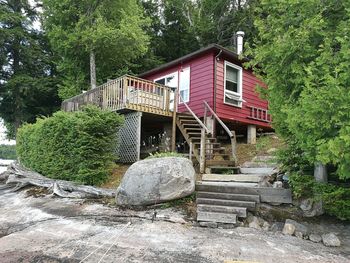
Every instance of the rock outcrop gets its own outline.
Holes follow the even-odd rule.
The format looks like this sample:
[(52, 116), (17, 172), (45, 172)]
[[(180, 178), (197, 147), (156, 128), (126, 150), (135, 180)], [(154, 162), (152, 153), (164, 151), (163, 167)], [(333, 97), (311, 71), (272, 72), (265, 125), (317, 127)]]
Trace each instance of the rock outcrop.
[(195, 189), (195, 172), (193, 167), (191, 161), (185, 158), (175, 157), (165, 157), (161, 158), (147, 159), (134, 163), (127, 171), (124, 176), (120, 185), (117, 190), (116, 197), (116, 204), (124, 206), (139, 206), (155, 204), (181, 198), (189, 195), (193, 193)]

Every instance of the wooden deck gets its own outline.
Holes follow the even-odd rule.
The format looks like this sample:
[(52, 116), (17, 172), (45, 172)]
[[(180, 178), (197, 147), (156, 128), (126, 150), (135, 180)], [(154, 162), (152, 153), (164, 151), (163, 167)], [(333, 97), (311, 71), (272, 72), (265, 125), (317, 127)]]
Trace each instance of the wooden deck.
[(174, 92), (169, 87), (147, 80), (128, 75), (125, 75), (121, 77), (110, 81), (96, 88), (63, 101), (62, 106), (62, 110), (67, 111), (77, 111), (84, 105), (90, 104), (95, 105), (103, 109), (107, 109), (115, 111), (128, 110), (132, 110), (156, 114), (166, 116), (172, 116), (173, 114), (172, 110), (174, 106), (170, 99), (174, 97)]

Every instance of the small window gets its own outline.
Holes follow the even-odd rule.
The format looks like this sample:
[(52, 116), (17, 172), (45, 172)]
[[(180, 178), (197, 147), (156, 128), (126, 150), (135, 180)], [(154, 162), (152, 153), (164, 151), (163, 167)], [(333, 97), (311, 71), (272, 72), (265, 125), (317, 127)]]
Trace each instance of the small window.
[[(179, 89), (180, 95), (186, 103), (189, 102), (190, 96), (190, 67), (183, 69), (180, 72), (180, 78)], [(181, 100), (180, 103), (182, 102)]]
[(224, 103), (229, 104), (233, 106), (240, 107), (242, 107), (242, 68), (238, 66), (231, 63), (225, 61), (225, 82), (224, 84), (225, 88), (224, 99)]

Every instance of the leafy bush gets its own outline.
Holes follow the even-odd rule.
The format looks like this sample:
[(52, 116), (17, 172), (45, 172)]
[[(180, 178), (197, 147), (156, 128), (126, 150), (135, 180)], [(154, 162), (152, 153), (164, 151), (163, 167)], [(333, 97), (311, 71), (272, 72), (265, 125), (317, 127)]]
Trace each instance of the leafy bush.
[(93, 106), (87, 106), (82, 111), (70, 113), (61, 111), (48, 118), (39, 118), (35, 124), (28, 124), (24, 125), (18, 130), (17, 139), (17, 151), (20, 161), (23, 165), (51, 178), (76, 181), (77, 182), (87, 184), (99, 184), (105, 181), (113, 166), (113, 162), (116, 158), (117, 131), (119, 127), (123, 122), (122, 117), (115, 113), (102, 110)]
[(0, 159), (6, 159), (15, 160), (17, 158), (16, 153), (16, 146), (14, 145), (0, 145)]
[(146, 158), (148, 159), (155, 158), (170, 157), (183, 157), (183, 155), (179, 153), (175, 152), (165, 152), (161, 153), (157, 152), (153, 154), (151, 153), (149, 157)]
[(298, 198), (303, 197), (310, 197), (317, 201), (318, 200), (322, 200), (324, 209), (327, 214), (335, 216), (342, 220), (350, 220), (350, 188), (340, 186), (331, 184), (319, 183), (314, 180), (313, 176), (306, 175), (302, 175), (295, 173), (290, 176), (290, 184), (292, 187), (294, 197)]

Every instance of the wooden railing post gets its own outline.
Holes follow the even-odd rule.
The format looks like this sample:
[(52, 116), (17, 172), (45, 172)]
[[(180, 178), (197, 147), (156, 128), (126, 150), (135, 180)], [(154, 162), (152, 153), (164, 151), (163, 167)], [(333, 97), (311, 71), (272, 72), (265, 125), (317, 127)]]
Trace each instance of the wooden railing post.
[(205, 161), (206, 155), (205, 157), (206, 148), (205, 150), (206, 140), (206, 134), (205, 129), (202, 128), (201, 131), (200, 148), (200, 162), (199, 160), (200, 168), (200, 173), (204, 173), (205, 171)]
[(176, 87), (174, 98), (174, 106), (173, 115), (172, 132), (172, 144), (171, 146), (172, 152), (175, 152), (176, 148), (176, 120), (177, 116), (176, 115), (177, 111), (178, 97), (178, 90)]
[(233, 160), (236, 164), (238, 160), (237, 157), (237, 143), (235, 131), (230, 131), (232, 132), (234, 136), (232, 137), (231, 138), (232, 155)]

